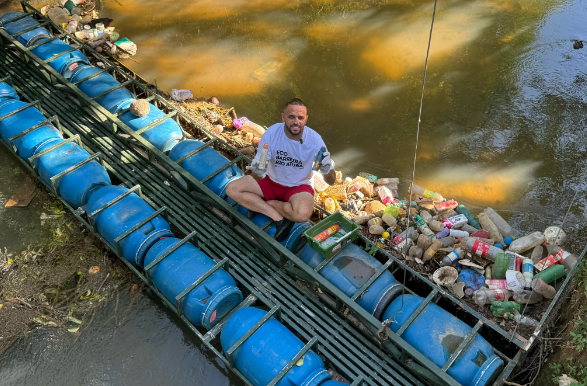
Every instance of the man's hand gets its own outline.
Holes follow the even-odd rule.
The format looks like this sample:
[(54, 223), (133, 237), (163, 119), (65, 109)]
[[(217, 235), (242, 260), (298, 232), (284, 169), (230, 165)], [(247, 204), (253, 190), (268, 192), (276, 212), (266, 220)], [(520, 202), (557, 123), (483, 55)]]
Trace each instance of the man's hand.
[(326, 152), (323, 153), (323, 158), (321, 166), (319, 170), (323, 175), (327, 175), (330, 171), (332, 169), (334, 169), (334, 162), (330, 157), (330, 153), (326, 151)]
[(250, 166), (245, 167), (248, 170), (250, 170), (255, 174), (261, 178), (264, 178), (268, 169), (260, 169), (259, 166), (259, 160), (256, 156), (252, 161)]

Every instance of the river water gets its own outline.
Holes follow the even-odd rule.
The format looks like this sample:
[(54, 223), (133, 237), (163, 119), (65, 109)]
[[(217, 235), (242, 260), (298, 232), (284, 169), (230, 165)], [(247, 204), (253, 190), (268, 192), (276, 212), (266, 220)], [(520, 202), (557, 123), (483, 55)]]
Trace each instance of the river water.
[[(406, 193), (412, 170), (421, 84), (433, 2), (399, 0), (331, 1), (241, 0), (177, 2), (148, 0), (105, 0), (100, 16), (111, 17), (118, 31), (138, 44), (138, 55), (125, 63), (150, 82), (154, 79), (162, 90), (193, 89), (195, 97), (216, 95), (224, 107), (235, 106), (237, 113), (267, 126), (279, 121), (283, 103), (296, 95), (308, 104), (309, 126), (321, 133), (339, 168), (349, 177), (363, 170), (381, 177), (401, 177), (401, 195)], [(439, 1), (432, 40), (416, 162), (416, 182), (467, 205), (474, 213), (489, 205), (510, 222), (519, 236), (560, 223), (576, 194), (564, 227), (568, 240), (566, 247), (578, 254), (587, 243), (584, 171), (587, 165), (586, 109), (587, 105), (587, 49), (573, 49), (573, 40), (587, 40), (587, 9), (581, 0), (556, 1), (526, 0)], [(181, 329), (172, 317), (146, 296), (121, 324), (90, 330), (75, 342), (61, 331), (34, 331), (0, 357), (0, 384), (11, 378), (17, 385), (54, 384), (69, 385), (237, 384), (211, 355), (199, 351), (195, 336)], [(102, 317), (108, 319), (112, 309), (104, 308)]]

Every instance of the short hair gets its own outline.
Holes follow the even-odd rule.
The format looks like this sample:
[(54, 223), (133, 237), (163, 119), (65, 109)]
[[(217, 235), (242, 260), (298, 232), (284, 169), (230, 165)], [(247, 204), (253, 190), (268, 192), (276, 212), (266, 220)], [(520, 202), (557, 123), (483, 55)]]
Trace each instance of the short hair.
[(298, 98), (294, 98), (287, 102), (286, 101), (285, 108), (286, 108), (290, 105), (294, 105), (306, 107), (306, 106), (302, 100)]

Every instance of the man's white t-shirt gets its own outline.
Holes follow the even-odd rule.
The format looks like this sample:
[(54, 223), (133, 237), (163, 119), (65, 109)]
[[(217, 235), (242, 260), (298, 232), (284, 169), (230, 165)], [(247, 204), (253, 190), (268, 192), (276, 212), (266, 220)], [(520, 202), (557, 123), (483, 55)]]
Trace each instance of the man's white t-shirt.
[(257, 157), (260, 157), (264, 143), (268, 143), (268, 166), (267, 175), (275, 182), (281, 185), (291, 187), (305, 184), (313, 186), (313, 178), (312, 165), (315, 158), (321, 148), (325, 145), (320, 135), (309, 127), (305, 126), (302, 136), (302, 142), (288, 138), (285, 133), (284, 128), (284, 123), (278, 123), (269, 127), (262, 137), (258, 146)]

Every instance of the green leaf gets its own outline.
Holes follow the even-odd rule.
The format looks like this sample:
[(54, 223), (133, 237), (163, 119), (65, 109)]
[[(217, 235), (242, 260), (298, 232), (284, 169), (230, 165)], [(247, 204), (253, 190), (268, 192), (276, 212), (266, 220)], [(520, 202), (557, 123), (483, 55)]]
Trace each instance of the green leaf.
[(80, 326), (83, 322), (80, 320), (71, 316), (68, 316), (68, 320), (77, 324), (80, 324)]

